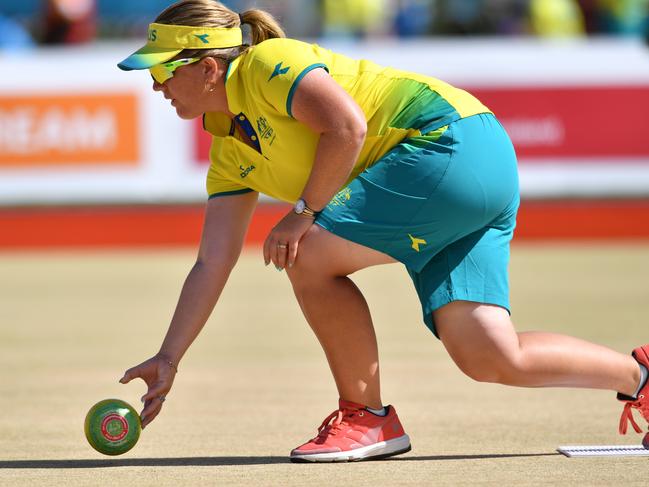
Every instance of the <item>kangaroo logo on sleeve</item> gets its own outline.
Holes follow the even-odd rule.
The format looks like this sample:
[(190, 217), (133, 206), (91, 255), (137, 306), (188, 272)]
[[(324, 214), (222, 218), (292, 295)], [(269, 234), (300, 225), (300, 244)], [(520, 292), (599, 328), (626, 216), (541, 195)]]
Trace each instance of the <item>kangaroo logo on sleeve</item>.
[(270, 82), (274, 77), (285, 74), (290, 70), (290, 66), (285, 68), (282, 68), (282, 66), (283, 62), (279, 62), (275, 67), (273, 72), (270, 77), (268, 81)]

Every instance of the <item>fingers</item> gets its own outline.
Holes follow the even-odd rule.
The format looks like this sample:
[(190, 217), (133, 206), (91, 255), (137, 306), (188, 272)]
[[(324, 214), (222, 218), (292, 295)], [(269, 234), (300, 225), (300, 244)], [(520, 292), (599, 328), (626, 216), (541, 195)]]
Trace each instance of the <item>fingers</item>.
[(263, 249), (263, 253), (265, 265), (268, 266), (271, 261), (271, 257), (270, 252), (271, 247), (272, 233), (268, 235), (268, 236), (264, 242)]
[(165, 395), (160, 395), (146, 401), (144, 405), (144, 408), (140, 414), (140, 417), (143, 429), (155, 419), (160, 412), (165, 399)]
[(144, 404), (144, 408), (140, 415), (143, 429), (159, 414), (166, 396), (170, 389), (170, 384), (163, 381), (159, 381), (149, 388), (146, 394), (141, 399)]
[(141, 402), (146, 402), (161, 396), (165, 396), (169, 392), (170, 388), (166, 386), (167, 385), (161, 382), (157, 382), (153, 387), (150, 387), (146, 394), (141, 398)]
[(287, 264), (287, 251), (289, 247), (290, 243), (280, 240), (272, 231), (264, 242), (264, 250), (263, 248), (265, 265), (268, 265), (272, 262), (279, 271), (283, 270)]
[(273, 262), (276, 268), (281, 271), (288, 266), (291, 267), (295, 262), (298, 250), (298, 244), (307, 231), (313, 224), (314, 220), (297, 215), (291, 211), (272, 229), (265, 241), (263, 250), (265, 265)]
[(287, 243), (278, 242), (276, 245), (276, 260), (275, 260), (277, 268), (280, 270), (285, 268), (287, 264), (287, 256), (289, 249), (290, 245), (287, 241)]
[(287, 267), (292, 268), (295, 263), (298, 251), (298, 244), (297, 242), (292, 245), (289, 245), (289, 246), (286, 253), (287, 255)]
[(147, 393), (140, 400), (145, 404), (140, 416), (143, 428), (148, 424), (159, 414), (166, 395), (170, 390), (172, 386), (175, 374), (175, 367), (169, 361), (158, 356), (154, 356), (141, 364), (126, 371), (124, 375), (118, 382), (125, 384), (136, 378), (140, 378), (144, 380), (148, 387)]
[(140, 373), (139, 372), (138, 367), (134, 367), (132, 368), (127, 370), (119, 381), (120, 383), (125, 384), (126, 384), (135, 378), (141, 377)]

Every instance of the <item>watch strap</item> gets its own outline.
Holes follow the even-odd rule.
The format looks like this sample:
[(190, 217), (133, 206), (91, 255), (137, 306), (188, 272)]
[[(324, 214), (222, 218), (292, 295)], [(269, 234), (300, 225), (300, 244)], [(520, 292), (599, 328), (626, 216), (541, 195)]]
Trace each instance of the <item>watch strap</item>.
[(316, 211), (309, 207), (305, 200), (301, 198), (299, 199), (304, 203), (304, 207), (302, 211), (298, 212), (294, 210), (296, 214), (313, 218), (316, 218), (320, 212)]

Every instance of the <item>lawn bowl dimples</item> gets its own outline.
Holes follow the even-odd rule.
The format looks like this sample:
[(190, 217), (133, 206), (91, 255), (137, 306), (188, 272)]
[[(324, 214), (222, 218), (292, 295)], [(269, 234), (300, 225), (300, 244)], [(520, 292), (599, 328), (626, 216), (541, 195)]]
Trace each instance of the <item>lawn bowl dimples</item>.
[(127, 403), (118, 399), (106, 399), (95, 404), (87, 413), (84, 426), (86, 438), (91, 446), (97, 451), (106, 455), (120, 455), (130, 450), (138, 441), (141, 430), (141, 422), (138, 413)]

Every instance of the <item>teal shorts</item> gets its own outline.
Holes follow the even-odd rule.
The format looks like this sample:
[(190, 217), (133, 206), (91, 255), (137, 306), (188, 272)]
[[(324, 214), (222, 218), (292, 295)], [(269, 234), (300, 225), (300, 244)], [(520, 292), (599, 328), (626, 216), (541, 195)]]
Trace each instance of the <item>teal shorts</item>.
[(509, 245), (513, 235), (519, 203), (519, 189), (516, 156), (510, 139), (497, 119), (492, 114), (481, 114), (459, 120), (429, 134), (404, 140), (339, 192), (317, 218), (316, 223), (325, 229), (343, 238), (388, 254), (405, 265), (413, 281), (422, 305), (424, 323), (437, 335), (432, 315), (433, 311), (453, 301), (464, 300), (497, 305), (510, 311), (508, 277)]

